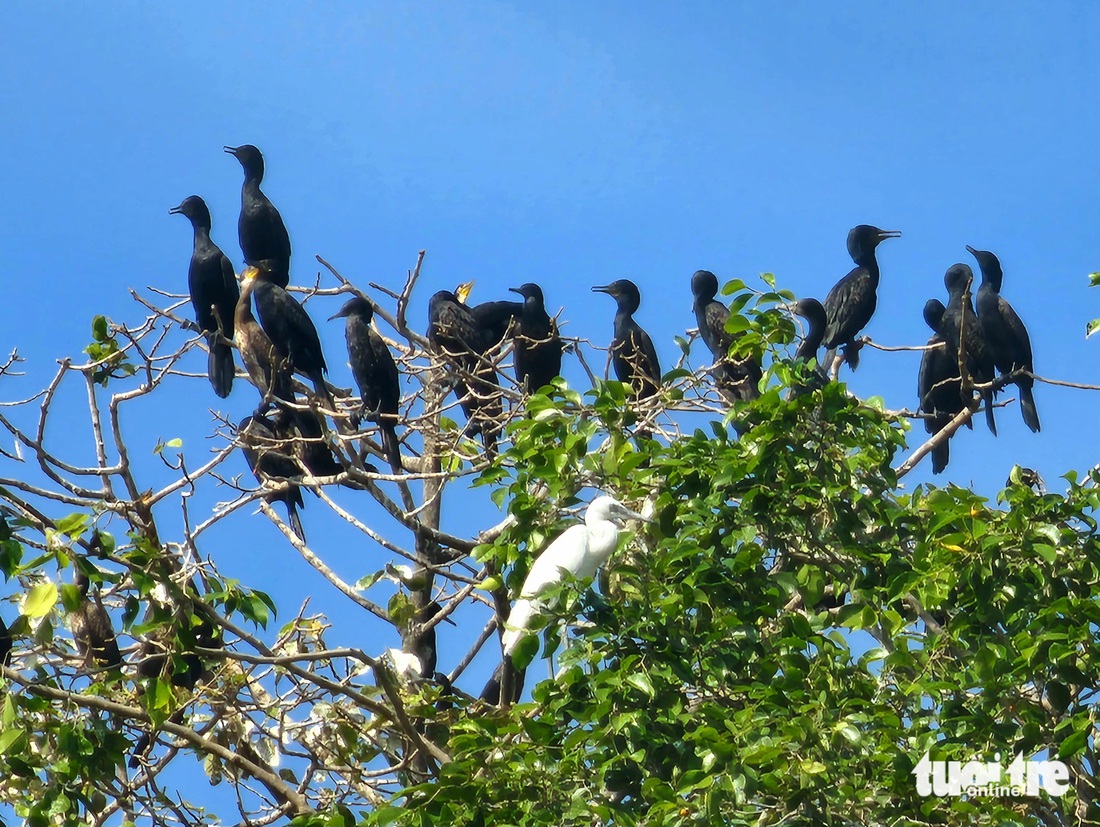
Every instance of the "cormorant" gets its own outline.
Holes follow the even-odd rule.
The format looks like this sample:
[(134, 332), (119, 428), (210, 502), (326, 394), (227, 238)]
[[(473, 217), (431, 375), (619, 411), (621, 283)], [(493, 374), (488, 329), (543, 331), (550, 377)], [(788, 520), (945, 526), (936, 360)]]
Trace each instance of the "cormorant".
[[(971, 381), (975, 384), (990, 383), (995, 377), (995, 364), (992, 353), (984, 338), (968, 292), (973, 276), (971, 268), (965, 264), (959, 263), (950, 267), (945, 274), (944, 282), (949, 294), (949, 300), (940, 325), (940, 335), (946, 343), (949, 356), (959, 365), (960, 339), (965, 353), (965, 362)], [(997, 435), (993, 403), (993, 393), (989, 390), (982, 390), (981, 395), (986, 408), (986, 420), (988, 428), (993, 434)]]
[(691, 287), (694, 298), (693, 307), (700, 335), (716, 361), (720, 364), (720, 369), (716, 374), (716, 380), (723, 395), (736, 400), (746, 401), (759, 398), (759, 383), (763, 373), (759, 364), (751, 355), (735, 359), (729, 356), (730, 347), (734, 344), (735, 336), (724, 328), (730, 314), (727, 307), (715, 299), (719, 288), (717, 277), (711, 271), (699, 270), (692, 275)]
[(0, 617), (0, 665), (7, 667), (11, 665), (13, 644), (13, 637), (7, 624)]
[[(480, 700), (497, 706), (501, 706), (501, 686), (505, 661), (500, 662), (480, 693)], [(512, 689), (510, 703), (517, 703), (521, 697), (524, 685), (526, 669), (513, 668)]]
[(518, 329), (514, 335), (514, 357), (517, 382), (522, 389), (532, 393), (547, 385), (561, 373), (563, 347), (556, 324), (546, 311), (542, 289), (537, 284), (528, 282), (509, 290), (524, 297), (518, 316)]
[[(437, 671), (438, 655), (436, 629), (438, 624), (423, 628), (444, 609), (437, 601), (431, 601), (420, 609), (415, 616), (410, 633), (419, 630), (419, 634), (409, 641), (409, 651), (417, 657), (420, 665), (420, 677), (428, 679), (433, 679)], [(450, 618), (444, 618), (444, 622), (454, 624)]]
[(327, 368), (316, 328), (304, 307), (285, 290), (273, 281), (272, 262), (266, 260), (250, 265), (243, 275), (244, 281), (255, 280), (254, 292), (257, 310), (262, 327), (276, 347), (287, 354), (291, 371), (308, 377), (331, 411), (335, 411), (336, 407), (324, 378)]
[[(300, 462), (313, 477), (329, 477), (338, 475), (346, 470), (325, 440), (324, 419), (316, 410), (288, 409), (278, 409), (272, 417), (277, 432), (288, 443), (284, 453)], [(348, 479), (341, 484), (361, 491), (364, 487), (356, 481)], [(369, 473), (378, 473), (378, 469), (370, 463), (364, 463), (363, 470)]]
[(242, 189), (241, 210), (238, 225), (240, 246), (247, 264), (255, 264), (264, 260), (271, 261), (272, 283), (284, 288), (289, 284), (289, 269), (291, 250), (289, 236), (280, 214), (260, 188), (264, 173), (263, 156), (255, 146), (247, 144), (239, 147), (225, 147), (225, 151), (238, 159), (244, 169), (245, 177)]
[[(289, 453), (287, 442), (288, 435), (271, 418), (255, 414), (240, 421), (237, 430), (238, 439), (247, 463), (261, 485), (268, 479), (277, 481), (301, 477), (302, 471), (297, 462)], [(292, 484), (283, 491), (266, 494), (264, 498), (268, 502), (283, 501), (287, 509), (289, 525), (298, 538), (305, 542), (305, 534), (297, 509), (305, 505), (299, 485)]]
[[(918, 393), (920, 410), (934, 417), (924, 419), (925, 430), (930, 434), (937, 434), (947, 426), (954, 417), (966, 407), (966, 402), (961, 392), (961, 380), (957, 360), (945, 347), (930, 347), (944, 342), (940, 332), (945, 311), (944, 305), (937, 299), (929, 299), (924, 308), (924, 319), (933, 332), (927, 343), (931, 349), (923, 351), (918, 377)], [(945, 441), (932, 450), (932, 474), (938, 474), (945, 470), (950, 458), (949, 441)]]
[(633, 316), (640, 306), (640, 292), (632, 281), (620, 278), (608, 285), (593, 287), (593, 291), (609, 294), (617, 301), (617, 310), (614, 321), (614, 334), (610, 348), (615, 373), (618, 380), (629, 386), (633, 399), (646, 399), (658, 393), (661, 383), (661, 371), (657, 354), (649, 335), (638, 325)]
[[(208, 376), (215, 393), (222, 399), (230, 394), (235, 371), (232, 350), (227, 341), (232, 339), (234, 334), (234, 308), (240, 293), (232, 264), (210, 237), (211, 219), (208, 207), (201, 197), (192, 194), (179, 205), (169, 210), (169, 214), (182, 214), (190, 220), (194, 234), (193, 250), (188, 273), (189, 293), (199, 327), (208, 334)], [(218, 337), (219, 326), (224, 339)]]
[(330, 319), (346, 318), (345, 335), (351, 369), (362, 398), (361, 415), (374, 417), (378, 421), (383, 451), (394, 473), (399, 474), (402, 469), (399, 440), (396, 434), (400, 399), (399, 373), (389, 349), (381, 337), (371, 326), (374, 310), (373, 305), (364, 298), (356, 297), (346, 302)]
[(501, 427), (499, 421), (503, 408), (495, 368), (484, 354), (492, 347), (477, 324), (469, 308), (465, 307), (451, 291), (440, 290), (429, 299), (429, 325), (427, 338), (432, 349), (450, 360), (467, 376), (456, 377), (456, 392), (468, 420), (470, 432), (481, 434), (486, 452), (490, 457), (495, 454), (496, 442)]
[(822, 303), (813, 298), (803, 298), (789, 305), (790, 312), (806, 320), (808, 329), (795, 354), (796, 359), (809, 360), (815, 358), (823, 340), (825, 330), (827, 323), (827, 315)]
[[(977, 250), (967, 245), (966, 249), (978, 260), (982, 276), (982, 281), (976, 295), (976, 307), (983, 337), (991, 350), (997, 368), (1003, 375), (1020, 369), (1033, 372), (1032, 348), (1026, 328), (1010, 304), (1000, 295), (1003, 273), (999, 260), (992, 252)], [(1040, 423), (1033, 396), (1034, 379), (1028, 375), (1022, 375), (1014, 381), (1020, 392), (1021, 411), (1024, 422), (1032, 432), (1040, 432)]]
[(122, 668), (122, 658), (110, 617), (102, 603), (98, 590), (90, 596), (90, 580), (77, 564), (75, 568), (74, 582), (79, 592), (80, 598), (79, 605), (69, 613), (69, 620), (75, 643), (86, 668), (98, 665), (114, 669)]
[(233, 314), (234, 326), (233, 338), (241, 355), (242, 362), (252, 382), (260, 392), (262, 400), (257, 412), (262, 414), (274, 400), (294, 401), (294, 396), (289, 359), (284, 350), (276, 345), (257, 321), (252, 312), (252, 295), (261, 281), (251, 277), (245, 281)]
[(827, 319), (823, 343), (827, 350), (824, 362), (827, 371), (831, 369), (836, 348), (843, 345), (845, 362), (854, 370), (859, 364), (859, 346), (856, 342), (857, 337), (873, 316), (877, 303), (877, 290), (880, 272), (875, 253), (876, 247), (885, 239), (898, 237), (902, 234), (897, 231), (886, 231), (870, 225), (858, 225), (848, 233), (847, 249), (856, 266), (829, 291), (824, 303)]

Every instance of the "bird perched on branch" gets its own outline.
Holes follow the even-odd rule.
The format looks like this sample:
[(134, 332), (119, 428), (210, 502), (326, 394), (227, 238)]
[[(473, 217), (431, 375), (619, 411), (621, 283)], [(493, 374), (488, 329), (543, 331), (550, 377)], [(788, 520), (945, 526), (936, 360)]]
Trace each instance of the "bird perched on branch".
[[(237, 427), (237, 438), (250, 470), (262, 485), (269, 480), (278, 482), (300, 477), (303, 472), (297, 461), (290, 455), (287, 444), (288, 432), (267, 416), (255, 414), (241, 421)], [(268, 502), (282, 501), (286, 506), (289, 527), (299, 539), (305, 542), (306, 538), (298, 511), (304, 504), (300, 486), (291, 483), (285, 490), (265, 494), (264, 499)]]
[(364, 298), (354, 297), (348, 301), (329, 319), (346, 318), (345, 335), (352, 373), (361, 394), (360, 415), (375, 418), (378, 422), (383, 451), (394, 473), (400, 473), (402, 469), (399, 441), (396, 432), (400, 399), (399, 372), (388, 347), (371, 325), (374, 312), (373, 305)]
[(717, 386), (727, 399), (746, 401), (759, 398), (759, 383), (762, 377), (761, 365), (751, 356), (731, 357), (729, 352), (735, 341), (734, 335), (726, 330), (726, 323), (730, 314), (729, 309), (715, 298), (719, 289), (718, 278), (711, 271), (699, 270), (692, 275), (691, 287), (694, 298), (693, 307), (700, 335), (719, 367), (715, 375)]
[(522, 303), (508, 300), (495, 300), (472, 305), (467, 302), (474, 285), (472, 280), (458, 285), (454, 292), (456, 299), (467, 308), (480, 332), (486, 349), (490, 349), (502, 343), (512, 329), (522, 309)]
[[(1033, 372), (1032, 350), (1028, 331), (1010, 304), (1000, 295), (1003, 273), (999, 260), (992, 252), (977, 250), (967, 245), (966, 249), (977, 259), (982, 275), (981, 284), (977, 292), (976, 307), (983, 337), (990, 348), (997, 369), (1004, 375), (1017, 370)], [(1022, 419), (1032, 432), (1039, 432), (1041, 428), (1033, 395), (1034, 379), (1029, 375), (1021, 375), (1013, 381), (1019, 389)]]
[(636, 400), (649, 398), (659, 391), (661, 384), (661, 371), (658, 357), (651, 338), (632, 317), (640, 305), (640, 291), (631, 280), (619, 279), (607, 285), (593, 287), (591, 291), (609, 294), (616, 300), (617, 308), (614, 320), (614, 333), (610, 348), (613, 365), (617, 379), (627, 385), (632, 398)]
[(208, 361), (208, 378), (216, 394), (225, 399), (231, 391), (235, 370), (232, 349), (226, 340), (232, 340), (234, 335), (234, 309), (239, 296), (239, 289), (231, 262), (211, 239), (211, 216), (208, 208), (201, 196), (193, 195), (169, 210), (169, 214), (181, 214), (189, 219), (193, 228), (194, 241), (188, 274), (189, 292), (197, 324), (207, 334), (209, 354)]
[(249, 377), (261, 394), (261, 402), (257, 410), (258, 415), (263, 415), (272, 403), (295, 401), (288, 354), (283, 349), (275, 344), (257, 321), (252, 311), (252, 296), (260, 281), (250, 277), (245, 282), (235, 307), (233, 317), (234, 323), (233, 338), (241, 356), (242, 362)]
[[(971, 300), (970, 290), (973, 280), (973, 270), (966, 264), (958, 263), (948, 269), (943, 280), (950, 296), (940, 324), (940, 334), (947, 346), (948, 352), (957, 365), (964, 366), (972, 384), (988, 384), (995, 378), (995, 363), (992, 352), (985, 340)], [(993, 434), (997, 434), (993, 403), (993, 394), (990, 389), (980, 391), (985, 406), (987, 426)], [(971, 383), (963, 382), (964, 394)]]
[(280, 214), (260, 188), (264, 173), (264, 162), (262, 154), (255, 146), (248, 144), (237, 147), (224, 147), (225, 151), (237, 158), (244, 170), (245, 176), (242, 188), (241, 209), (238, 225), (240, 246), (246, 263), (253, 264), (265, 260), (270, 262), (272, 283), (284, 288), (289, 284), (289, 269), (291, 250), (289, 236)]
[(96, 665), (120, 670), (123, 661), (111, 620), (102, 602), (98, 589), (94, 593), (90, 593), (90, 580), (77, 563), (74, 574), (74, 584), (77, 589), (79, 599), (76, 606), (69, 606), (69, 622), (78, 651), (86, 669)]
[[(940, 332), (945, 311), (944, 305), (937, 299), (929, 299), (924, 308), (924, 319), (933, 332), (927, 343), (929, 349), (923, 351), (918, 376), (918, 395), (920, 402), (920, 410), (933, 417), (924, 419), (924, 427), (929, 434), (935, 435), (944, 429), (954, 417), (966, 407), (966, 402), (961, 392), (961, 381), (957, 359), (949, 351)], [(947, 439), (931, 450), (933, 475), (944, 471), (950, 459), (950, 445)]]
[(539, 618), (555, 606), (559, 597), (558, 590), (568, 578), (584, 582), (590, 582), (599, 568), (615, 550), (620, 529), (631, 519), (650, 522), (646, 517), (628, 508), (610, 496), (602, 495), (593, 500), (586, 510), (584, 524), (571, 526), (559, 535), (536, 558), (525, 579), (518, 598), (512, 608), (502, 638), (504, 654), (510, 657), (519, 644), (530, 632)]
[(856, 342), (857, 337), (873, 316), (877, 305), (877, 290), (880, 275), (875, 250), (884, 239), (900, 237), (900, 231), (885, 230), (869, 225), (858, 225), (848, 233), (847, 249), (856, 266), (829, 291), (824, 303), (827, 319), (823, 343), (827, 350), (824, 363), (827, 370), (831, 369), (836, 349), (843, 345), (845, 362), (854, 370), (858, 367), (860, 346)]
[(245, 284), (252, 280), (256, 282), (252, 288), (261, 325), (275, 347), (285, 354), (291, 371), (308, 377), (331, 411), (335, 411), (335, 404), (324, 378), (327, 367), (315, 325), (302, 305), (273, 280), (276, 272), (270, 260), (262, 260), (247, 267), (242, 277)]
[(458, 369), (455, 384), (460, 403), (467, 417), (470, 434), (480, 433), (486, 453), (490, 457), (495, 454), (503, 406), (496, 369), (486, 354), (493, 346), (489, 337), (478, 324), (471, 312), (452, 291), (441, 290), (429, 299), (429, 324), (427, 337), (433, 351), (446, 359)]
[(514, 333), (514, 358), (517, 382), (526, 391), (533, 392), (547, 385), (561, 373), (563, 346), (556, 324), (545, 309), (543, 291), (538, 284), (528, 282), (509, 290), (524, 297), (517, 315), (518, 327)]

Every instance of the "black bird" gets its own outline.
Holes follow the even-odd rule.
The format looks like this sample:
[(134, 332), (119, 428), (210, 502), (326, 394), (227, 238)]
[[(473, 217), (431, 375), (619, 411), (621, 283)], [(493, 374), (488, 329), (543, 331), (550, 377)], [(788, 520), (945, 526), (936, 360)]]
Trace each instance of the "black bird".
[(490, 349), (500, 344), (506, 337), (522, 310), (522, 303), (508, 300), (500, 300), (485, 302), (475, 305), (468, 305), (468, 297), (474, 285), (474, 281), (459, 284), (454, 293), (458, 301), (468, 308), (482, 336), (486, 349)]
[(290, 369), (309, 378), (332, 412), (336, 407), (324, 378), (327, 369), (316, 327), (303, 306), (285, 290), (273, 281), (272, 263), (266, 260), (250, 265), (242, 276), (245, 282), (256, 280), (253, 291), (261, 325), (276, 348), (287, 355)]
[(7, 624), (0, 617), (0, 665), (7, 667), (11, 665), (12, 655), (12, 651), (14, 643), (12, 634)]
[(400, 399), (399, 373), (389, 349), (381, 337), (371, 326), (374, 310), (373, 305), (364, 298), (356, 297), (346, 302), (330, 319), (346, 318), (345, 335), (351, 369), (361, 396), (361, 415), (374, 417), (378, 420), (383, 451), (394, 473), (400, 473), (402, 469), (399, 441), (396, 432)]
[(98, 590), (90, 596), (90, 580), (77, 564), (75, 568), (74, 581), (80, 596), (79, 604), (69, 613), (69, 620), (74, 639), (85, 669), (96, 665), (118, 670), (122, 665), (122, 658), (110, 617), (102, 603)]
[(246, 263), (254, 264), (267, 259), (271, 262), (272, 283), (284, 288), (289, 284), (289, 270), (291, 251), (289, 236), (280, 214), (260, 188), (264, 173), (263, 156), (255, 146), (247, 144), (239, 147), (225, 147), (225, 151), (238, 159), (244, 169), (245, 177), (242, 189), (241, 210), (238, 225), (240, 246)]
[(809, 360), (815, 358), (823, 340), (825, 330), (827, 323), (827, 314), (822, 304), (814, 298), (803, 298), (789, 305), (790, 312), (806, 320), (808, 327), (806, 334), (796, 351), (795, 359)]
[(884, 230), (868, 225), (858, 225), (849, 232), (846, 247), (856, 266), (829, 291), (824, 303), (827, 319), (823, 343), (827, 350), (824, 363), (826, 370), (831, 370), (836, 348), (843, 345), (845, 362), (854, 370), (859, 364), (859, 346), (856, 342), (857, 337), (873, 316), (877, 305), (877, 290), (880, 272), (875, 253), (876, 248), (884, 239), (899, 237), (901, 232)]
[(262, 399), (256, 413), (263, 414), (274, 400), (291, 401), (295, 399), (292, 382), (289, 358), (284, 350), (276, 345), (256, 320), (252, 312), (252, 295), (261, 281), (252, 278), (245, 281), (234, 311), (234, 341), (241, 355), (242, 362), (252, 382), (260, 392)]
[[(237, 428), (237, 436), (248, 466), (261, 484), (268, 480), (280, 481), (302, 476), (301, 467), (291, 454), (287, 443), (289, 434), (272, 419), (266, 416), (254, 414), (241, 421)], [(305, 507), (299, 485), (290, 484), (285, 490), (264, 495), (267, 502), (283, 501), (286, 506), (289, 526), (301, 541), (306, 540), (298, 509)]]
[[(194, 233), (193, 251), (188, 272), (189, 293), (199, 327), (208, 334), (208, 376), (215, 393), (225, 399), (231, 391), (235, 367), (231, 348), (226, 340), (232, 340), (234, 333), (233, 311), (240, 293), (232, 264), (210, 237), (211, 219), (208, 207), (201, 197), (192, 194), (179, 205), (169, 210), (169, 214), (182, 214), (190, 220)], [(224, 339), (217, 336), (220, 327)]]
[[(339, 461), (325, 440), (324, 419), (321, 414), (312, 410), (292, 409), (278, 409), (271, 418), (275, 424), (277, 433), (288, 442), (285, 453), (305, 466), (311, 476), (318, 477), (329, 477), (338, 475), (347, 470)], [(363, 491), (363, 487), (358, 481), (347, 479), (342, 484), (347, 487)], [(364, 463), (362, 470), (371, 473), (378, 473), (378, 469), (370, 463)]]
[(556, 324), (546, 311), (542, 289), (536, 283), (524, 283), (520, 287), (508, 289), (524, 297), (518, 315), (518, 329), (515, 334), (514, 357), (517, 381), (522, 389), (533, 392), (547, 385), (561, 373), (563, 346)]
[[(481, 700), (496, 706), (501, 706), (501, 685), (503, 678), (504, 660), (496, 668), (492, 675), (483, 688), (479, 696)], [(513, 682), (510, 703), (517, 703), (522, 693), (525, 677), (525, 669), (517, 669), (513, 668)]]
[(499, 420), (503, 410), (502, 401), (495, 369), (485, 354), (492, 346), (467, 307), (450, 291), (442, 290), (434, 294), (429, 301), (429, 319), (428, 338), (431, 348), (457, 366), (464, 375), (456, 378), (456, 392), (468, 420), (470, 433), (481, 433), (486, 452), (490, 457), (495, 454), (497, 438), (501, 428)]
[(720, 367), (715, 379), (721, 392), (729, 399), (745, 401), (759, 398), (759, 383), (763, 373), (759, 364), (751, 355), (735, 359), (728, 354), (736, 338), (724, 328), (730, 314), (727, 307), (715, 299), (719, 288), (717, 277), (711, 271), (699, 270), (692, 275), (691, 287), (694, 298), (693, 307), (700, 335)]
[[(444, 608), (436, 601), (431, 601), (417, 612), (408, 634), (409, 638), (409, 651), (417, 656), (420, 664), (420, 674), (422, 678), (434, 679), (437, 671), (438, 655), (436, 630), (438, 623), (426, 628), (427, 624), (435, 618)], [(444, 618), (443, 622), (454, 623), (450, 618)]]
[[(995, 377), (995, 364), (992, 352), (985, 340), (968, 291), (973, 279), (972, 269), (966, 264), (958, 263), (948, 269), (943, 280), (950, 296), (940, 324), (940, 334), (947, 346), (948, 353), (958, 366), (959, 362), (960, 341), (965, 355), (964, 362), (971, 381), (976, 384), (990, 383)], [(986, 408), (986, 420), (988, 428), (993, 434), (997, 434), (993, 403), (993, 393), (988, 390), (982, 390), (981, 395)]]
[[(929, 299), (924, 308), (924, 319), (933, 332), (927, 343), (930, 349), (923, 351), (918, 377), (918, 393), (920, 410), (933, 417), (924, 419), (924, 427), (929, 434), (936, 434), (943, 430), (955, 416), (967, 406), (961, 392), (961, 380), (957, 359), (943, 346), (931, 347), (945, 342), (940, 332), (946, 307), (937, 299)], [(944, 471), (950, 459), (950, 442), (946, 440), (931, 451), (933, 475)]]
[[(999, 260), (992, 252), (977, 250), (967, 245), (966, 249), (978, 260), (982, 276), (982, 282), (977, 292), (976, 307), (983, 337), (991, 350), (997, 369), (1003, 374), (1019, 370), (1033, 371), (1032, 349), (1027, 329), (1010, 304), (1000, 295), (1003, 273)], [(1024, 422), (1032, 432), (1040, 432), (1040, 423), (1033, 396), (1034, 379), (1028, 375), (1023, 375), (1014, 381), (1020, 392), (1021, 411)]]
[(609, 294), (617, 301), (617, 310), (614, 320), (614, 334), (610, 348), (615, 373), (618, 380), (629, 386), (633, 399), (646, 399), (657, 393), (661, 385), (661, 372), (658, 357), (651, 339), (632, 317), (640, 305), (640, 292), (632, 281), (620, 278), (608, 285), (593, 287), (593, 291)]

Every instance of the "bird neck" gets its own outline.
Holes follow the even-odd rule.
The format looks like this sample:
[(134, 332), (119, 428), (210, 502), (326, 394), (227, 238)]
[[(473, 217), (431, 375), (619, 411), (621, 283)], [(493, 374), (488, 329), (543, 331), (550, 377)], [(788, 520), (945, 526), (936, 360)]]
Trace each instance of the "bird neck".
[(250, 173), (246, 177), (242, 190), (242, 195), (247, 196), (256, 197), (262, 195), (260, 187), (262, 179), (262, 174), (256, 175)]
[(983, 272), (981, 284), (979, 288), (979, 292), (991, 292), (999, 294), (1001, 287), (1002, 279), (1002, 275), (999, 273)]

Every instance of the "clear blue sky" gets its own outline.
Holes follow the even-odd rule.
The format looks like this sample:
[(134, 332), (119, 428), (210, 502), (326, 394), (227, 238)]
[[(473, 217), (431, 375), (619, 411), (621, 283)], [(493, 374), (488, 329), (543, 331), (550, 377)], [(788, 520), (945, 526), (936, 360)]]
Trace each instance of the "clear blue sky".
[[(1005, 269), (1004, 293), (1029, 326), (1040, 375), (1100, 383), (1100, 341), (1084, 341), (1085, 321), (1100, 315), (1100, 290), (1087, 290), (1087, 273), (1099, 269), (1096, 138), (1100, 131), (1096, 53), (1100, 6), (1082, 3), (802, 3), (312, 4), (128, 4), (3, 7), (4, 49), (0, 51), (4, 217), (0, 230), (5, 269), (0, 316), (3, 349), (20, 348), (29, 378), (0, 388), (4, 400), (43, 385), (59, 356), (80, 354), (94, 313), (134, 322), (144, 316), (126, 293), (129, 287), (184, 291), (191, 238), (187, 221), (166, 211), (192, 192), (204, 196), (213, 212), (213, 238), (240, 267), (236, 230), (241, 170), (222, 145), (255, 142), (267, 157), (265, 190), (280, 209), (292, 236), (294, 282), (313, 281), (319, 253), (364, 288), (370, 279), (398, 287), (420, 248), (427, 249), (423, 285), (411, 315), (423, 327), (429, 293), (476, 277), (476, 300), (507, 297), (506, 288), (530, 279), (542, 283), (552, 309), (563, 305), (569, 333), (607, 344), (613, 303), (587, 289), (623, 276), (638, 282), (644, 297), (638, 320), (652, 333), (666, 366), (676, 358), (673, 337), (693, 325), (688, 278), (699, 267), (748, 282), (768, 270), (797, 295), (822, 297), (850, 267), (844, 237), (853, 225), (866, 222), (905, 233), (880, 247), (879, 310), (866, 332), (883, 344), (921, 344), (929, 336), (920, 314), (926, 298), (944, 295), (942, 273), (957, 260), (973, 264), (963, 245), (996, 251)], [(1027, 432), (1015, 407), (1001, 412), (998, 440), (979, 427), (956, 438), (946, 479), (994, 494), (1015, 462), (1035, 468), (1058, 490), (1060, 473), (1097, 462), (1092, 426), (1099, 399), (1091, 392), (1037, 386), (1042, 434)], [(230, 574), (272, 591), (289, 612), (323, 585), (260, 517), (241, 515), (206, 549)], [(223, 403), (198, 379), (133, 425), (136, 453), (150, 451), (157, 437), (183, 436), (192, 465), (202, 460), (211, 407), (239, 420), (256, 404), (243, 381)], [(881, 394), (891, 408), (914, 407), (918, 355), (866, 352), (850, 387), (859, 395)], [(385, 556), (349, 535), (350, 551), (326, 541), (321, 506), (311, 503), (303, 518), (313, 539), (351, 580), (382, 565)], [(336, 385), (350, 386), (341, 325), (321, 322), (335, 307), (312, 306)], [(448, 512), (451, 530), (471, 532), (497, 518), (490, 505), (470, 513)], [(566, 377), (581, 385), (583, 373), (570, 362)], [(906, 483), (928, 478), (927, 460)], [(272, 562), (259, 571), (242, 552)], [(352, 624), (359, 615), (330, 605)]]

